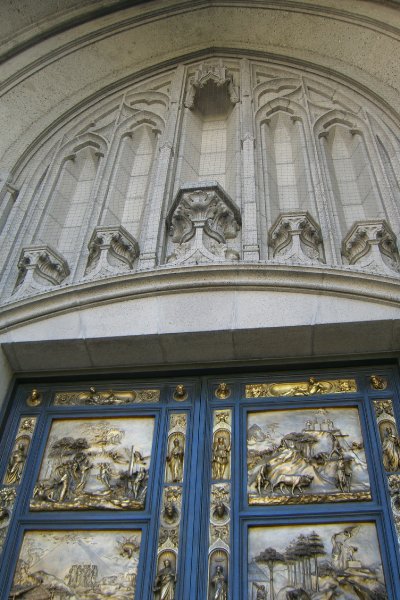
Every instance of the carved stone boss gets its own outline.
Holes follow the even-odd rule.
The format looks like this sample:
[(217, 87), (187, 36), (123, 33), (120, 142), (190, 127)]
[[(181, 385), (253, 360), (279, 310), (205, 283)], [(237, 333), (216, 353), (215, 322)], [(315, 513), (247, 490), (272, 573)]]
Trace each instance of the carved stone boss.
[(167, 226), (172, 244), (172, 252), (167, 258), (167, 263), (194, 263), (207, 261), (230, 260), (239, 260), (239, 253), (234, 248), (228, 245), (228, 241), (237, 238), (241, 225), (241, 218), (239, 209), (217, 182), (189, 184), (181, 187), (169, 211), (167, 218)]
[(290, 213), (282, 213), (271, 228), (269, 234), (269, 244), (273, 253), (273, 258), (295, 263), (314, 264), (319, 262), (323, 262), (322, 243), (322, 237), (320, 228), (308, 212), (294, 212)]
[(128, 233), (122, 226), (117, 227), (96, 227), (88, 244), (89, 254), (86, 270), (86, 276), (91, 278), (101, 276), (111, 275), (132, 270), (135, 261), (139, 255), (139, 246), (135, 238)]
[(65, 259), (48, 245), (42, 246), (33, 246), (27, 247), (22, 250), (18, 264), (19, 273), (15, 287), (14, 294), (22, 295), (43, 290), (44, 287), (60, 285), (70, 273), (68, 265)]
[(343, 241), (342, 248), (343, 256), (348, 260), (349, 264), (375, 272), (379, 274), (385, 274), (393, 276), (393, 272), (398, 273), (400, 270), (400, 259), (397, 247), (395, 234), (384, 220), (372, 220), (355, 223)]

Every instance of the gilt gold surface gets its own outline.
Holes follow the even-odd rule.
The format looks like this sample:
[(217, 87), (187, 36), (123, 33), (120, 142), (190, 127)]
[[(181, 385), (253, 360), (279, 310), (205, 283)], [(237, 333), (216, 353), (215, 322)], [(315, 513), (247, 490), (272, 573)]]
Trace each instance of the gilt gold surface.
[(231, 394), (231, 390), (227, 384), (222, 382), (218, 386), (215, 391), (215, 396), (219, 399), (224, 400), (229, 398)]
[(30, 531), (25, 533), (14, 577), (10, 598), (64, 599), (95, 600), (126, 600), (134, 597), (135, 593), (141, 535), (141, 530), (121, 530), (91, 531), (85, 530), (53, 531)]
[(23, 417), (20, 422), (13, 448), (7, 467), (3, 482), (6, 485), (10, 485), (17, 486), (20, 482), (25, 465), (32, 437), (36, 423), (36, 417)]
[(140, 510), (144, 508), (147, 490), (154, 426), (154, 417), (125, 417), (124, 418), (74, 419), (59, 419), (53, 421), (30, 507), (33, 511), (70, 510)]
[(248, 499), (249, 505), (262, 505), (305, 504), (327, 502), (370, 501), (371, 497), (367, 464), (358, 410), (352, 407), (322, 408), (318, 406), (312, 409), (308, 408), (276, 411), (257, 411), (248, 414), (247, 440)]
[(396, 420), (394, 415), (392, 399), (386, 400), (377, 400), (373, 401), (381, 444), (382, 454), (382, 461), (386, 472), (395, 472), (400, 470), (400, 440)]
[(40, 392), (35, 388), (34, 387), (31, 392), (26, 401), (27, 405), (33, 407), (34, 407), (38, 406), (42, 404), (42, 396)]
[(169, 483), (179, 483), (183, 481), (185, 450), (186, 437), (187, 417), (185, 413), (178, 414), (174, 413), (170, 417), (167, 452), (166, 461), (165, 481)]
[(11, 519), (15, 501), (17, 492), (16, 487), (5, 487), (0, 490), (0, 555), (1, 555)]
[(383, 377), (375, 375), (370, 375), (370, 380), (371, 388), (375, 390), (384, 390), (386, 389), (388, 384), (387, 380)]
[(182, 384), (178, 384), (175, 389), (173, 396), (174, 400), (179, 402), (186, 401), (188, 398), (188, 392), (184, 385)]
[(281, 526), (270, 526), (250, 527), (248, 537), (248, 599), (262, 598), (270, 600), (299, 599), (329, 600), (334, 598), (343, 599), (373, 599), (386, 600), (388, 597), (386, 589), (378, 538), (375, 524), (368, 522), (338, 522), (334, 523), (296, 524)]
[(287, 396), (307, 396), (342, 393), (350, 393), (358, 391), (355, 379), (323, 380), (319, 381), (314, 377), (310, 377), (308, 381), (284, 383), (267, 383), (247, 384), (245, 390), (245, 398), (251, 398), (274, 397)]
[(88, 391), (60, 392), (55, 393), (54, 404), (58, 406), (70, 406), (89, 405), (94, 406), (123, 405), (160, 402), (160, 389), (142, 389), (126, 391), (114, 391), (110, 390), (102, 391), (98, 391), (93, 385)]

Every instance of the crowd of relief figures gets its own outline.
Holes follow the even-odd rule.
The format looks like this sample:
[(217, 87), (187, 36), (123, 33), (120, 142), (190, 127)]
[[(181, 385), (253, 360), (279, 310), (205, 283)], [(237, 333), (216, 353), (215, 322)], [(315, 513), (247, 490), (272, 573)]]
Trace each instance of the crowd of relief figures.
[(116, 509), (139, 510), (144, 508), (147, 488), (154, 424), (153, 418), (126, 418), (59, 420), (53, 422), (43, 458), (38, 480), (34, 489), (31, 505), (31, 510), (74, 510), (97, 509)]
[(133, 600), (135, 591), (140, 542), (140, 531), (37, 531), (26, 533), (23, 542), (16, 568), (9, 600), (29, 598), (41, 600), (101, 600), (105, 599), (122, 600)]
[(358, 412), (356, 408), (310, 409), (288, 410), (250, 413), (248, 417), (247, 442), (248, 476), (248, 492), (250, 504), (285, 504), (342, 501), (362, 501), (370, 499), (370, 486)]
[(301, 525), (274, 527), (254, 527), (249, 530), (249, 561), (248, 568), (249, 600), (386, 600), (387, 596), (378, 541), (374, 524), (367, 523), (332, 523), (320, 525)]

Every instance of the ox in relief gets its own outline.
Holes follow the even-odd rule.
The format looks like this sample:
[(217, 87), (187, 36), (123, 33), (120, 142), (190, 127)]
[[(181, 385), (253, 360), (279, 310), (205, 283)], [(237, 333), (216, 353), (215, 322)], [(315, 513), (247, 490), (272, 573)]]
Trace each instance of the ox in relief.
[(358, 412), (355, 408), (322, 408), (282, 411), (255, 412), (248, 415), (247, 444), (248, 472), (248, 496), (250, 504), (286, 504), (343, 501), (362, 501), (371, 499), (368, 473)]

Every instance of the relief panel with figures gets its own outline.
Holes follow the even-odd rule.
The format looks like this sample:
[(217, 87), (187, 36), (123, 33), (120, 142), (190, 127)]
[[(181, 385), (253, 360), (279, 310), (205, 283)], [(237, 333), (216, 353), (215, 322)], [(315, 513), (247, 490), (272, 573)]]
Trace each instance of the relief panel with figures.
[(298, 599), (329, 600), (334, 598), (347, 599), (384, 600), (388, 597), (382, 567), (382, 562), (375, 524), (366, 522), (359, 523), (348, 522), (324, 524), (256, 527), (249, 528), (248, 573), (248, 600), (267, 600)]
[(31, 502), (31, 510), (63, 510), (114, 509), (140, 510), (144, 508), (147, 489), (154, 427), (154, 418), (128, 417), (130, 418), (114, 418), (55, 420), (52, 424), (40, 471)]
[(363, 501), (371, 499), (368, 471), (358, 411), (356, 408), (314, 408), (310, 409), (287, 410), (249, 413), (247, 425), (248, 495), (249, 503), (254, 505), (277, 504), (288, 504), (342, 501)]
[(30, 531), (25, 534), (14, 576), (10, 598), (35, 598), (44, 600), (66, 598), (84, 600), (100, 600), (104, 599), (125, 600), (133, 598), (135, 592), (141, 535), (141, 530), (119, 530), (97, 531), (77, 530), (73, 531)]

